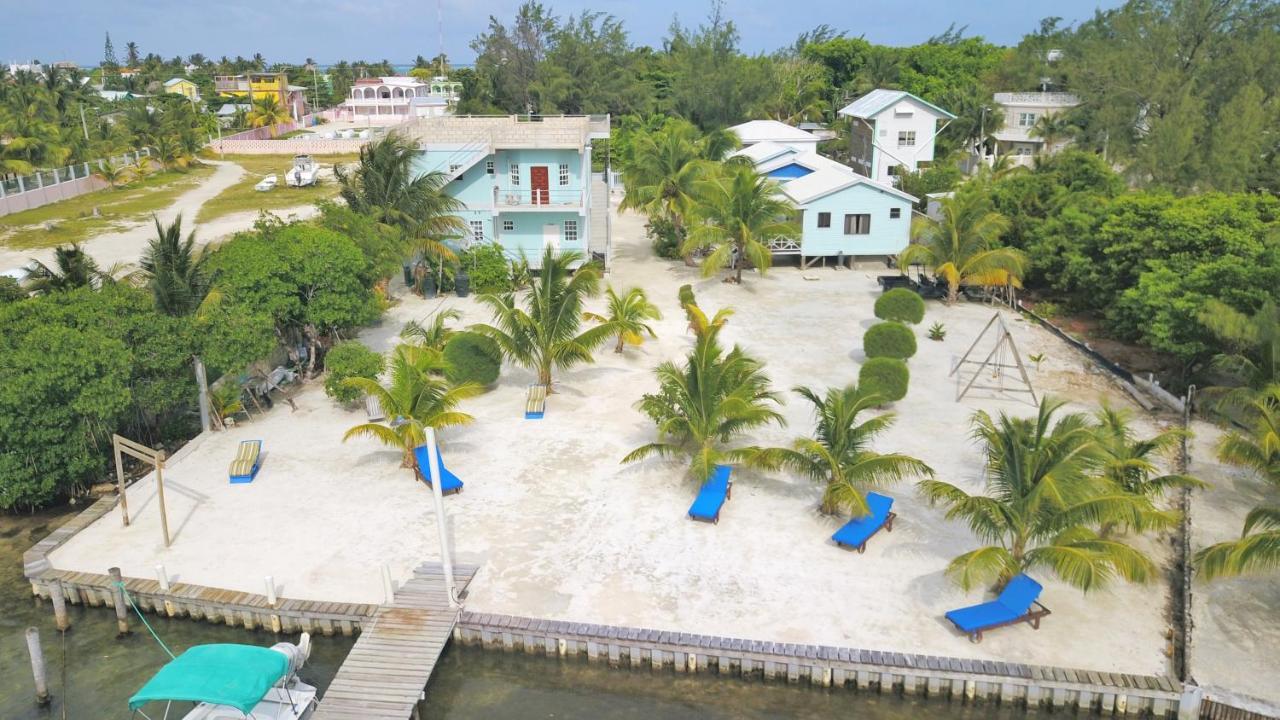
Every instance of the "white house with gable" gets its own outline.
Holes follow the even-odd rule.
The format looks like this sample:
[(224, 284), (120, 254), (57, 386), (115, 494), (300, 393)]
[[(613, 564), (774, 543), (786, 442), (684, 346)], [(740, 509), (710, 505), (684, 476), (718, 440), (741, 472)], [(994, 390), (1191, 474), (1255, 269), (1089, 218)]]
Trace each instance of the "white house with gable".
[(741, 139), (742, 146), (747, 147), (761, 143), (773, 143), (792, 148), (800, 152), (816, 152), (820, 138), (813, 134), (775, 120), (753, 120), (727, 128)]
[(957, 116), (903, 90), (875, 89), (840, 110), (839, 114), (852, 118), (851, 141), (851, 157), (854, 170), (880, 183), (896, 184), (895, 176), (900, 170), (915, 171), (934, 159), (935, 137)]

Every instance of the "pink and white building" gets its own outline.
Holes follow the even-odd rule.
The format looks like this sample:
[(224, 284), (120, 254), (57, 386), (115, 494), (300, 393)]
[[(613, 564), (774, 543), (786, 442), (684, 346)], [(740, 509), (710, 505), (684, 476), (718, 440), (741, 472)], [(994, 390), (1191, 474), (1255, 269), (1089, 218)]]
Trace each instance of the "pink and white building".
[(451, 81), (444, 77), (435, 77), (428, 81), (406, 76), (392, 76), (357, 79), (351, 89), (348, 97), (338, 109), (341, 117), (355, 121), (381, 125), (396, 124), (413, 118), (436, 117), (450, 114), (461, 93), (461, 83)]

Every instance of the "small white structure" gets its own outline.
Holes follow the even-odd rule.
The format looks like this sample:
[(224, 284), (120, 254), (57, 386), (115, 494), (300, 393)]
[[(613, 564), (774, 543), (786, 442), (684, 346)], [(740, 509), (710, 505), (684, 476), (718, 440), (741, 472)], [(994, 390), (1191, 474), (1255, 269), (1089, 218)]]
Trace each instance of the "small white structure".
[(315, 184), (318, 171), (318, 167), (310, 155), (296, 155), (294, 159), (293, 166), (286, 174), (286, 185), (293, 187), (303, 187)]
[(800, 152), (815, 152), (820, 138), (812, 134), (775, 120), (753, 120), (727, 128), (738, 136), (743, 146), (747, 147), (764, 142), (774, 143), (795, 149)]
[(265, 177), (254, 186), (255, 191), (261, 192), (265, 192), (273, 190), (277, 186), (278, 182), (277, 176), (273, 174)]
[(914, 172), (934, 159), (935, 138), (956, 115), (902, 90), (875, 89), (840, 110), (838, 114), (853, 118), (850, 153), (854, 170), (880, 183), (896, 184), (896, 176), (902, 170)]
[(1069, 110), (1082, 102), (1075, 94), (1060, 92), (1003, 92), (994, 94), (993, 100), (1003, 110), (1004, 122), (992, 135), (996, 142), (993, 152), (986, 159), (990, 162), (1001, 156), (1010, 155), (1015, 165), (1030, 166), (1037, 155), (1054, 153), (1069, 144), (1069, 138), (1056, 138), (1051, 146), (1031, 131), (1042, 118)]

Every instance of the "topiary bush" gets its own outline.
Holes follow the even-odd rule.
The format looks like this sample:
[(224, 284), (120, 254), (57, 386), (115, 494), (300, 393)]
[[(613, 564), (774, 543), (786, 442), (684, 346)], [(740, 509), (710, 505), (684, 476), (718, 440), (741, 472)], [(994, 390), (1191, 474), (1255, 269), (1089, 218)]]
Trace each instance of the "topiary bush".
[(860, 369), (858, 385), (865, 393), (878, 395), (886, 402), (892, 402), (902, 399), (907, 393), (909, 382), (909, 371), (904, 361), (894, 358), (880, 357), (867, 360)]
[(326, 394), (342, 403), (352, 403), (364, 395), (360, 390), (345, 385), (344, 381), (349, 378), (358, 377), (375, 379), (383, 372), (384, 362), (382, 355), (368, 348), (357, 341), (346, 341), (334, 345), (325, 356), (324, 361), (327, 372), (324, 384)]
[(502, 358), (500, 347), (494, 340), (474, 332), (460, 332), (451, 336), (445, 346), (443, 354), (449, 366), (445, 376), (449, 381), (455, 384), (471, 381), (483, 386), (493, 385), (499, 376)]
[(913, 332), (909, 327), (897, 322), (882, 322), (871, 327), (865, 334), (863, 338), (863, 349), (867, 358), (880, 358), (884, 357), (905, 360), (913, 356), (917, 350), (916, 339)]
[(914, 324), (920, 323), (923, 319), (925, 311), (924, 301), (915, 291), (900, 287), (885, 292), (877, 299), (874, 305), (874, 313), (877, 318), (884, 320), (892, 320)]

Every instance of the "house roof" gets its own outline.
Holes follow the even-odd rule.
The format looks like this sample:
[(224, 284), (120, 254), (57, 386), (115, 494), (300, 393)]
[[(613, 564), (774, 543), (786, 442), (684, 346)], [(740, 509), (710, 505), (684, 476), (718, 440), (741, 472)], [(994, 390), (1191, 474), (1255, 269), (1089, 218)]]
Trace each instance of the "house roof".
[(783, 185), (783, 192), (796, 203), (803, 205), (835, 192), (858, 185), (864, 185), (872, 189), (892, 195), (905, 201), (914, 203), (917, 198), (895, 188), (879, 183), (850, 171), (846, 172), (834, 168), (826, 167), (804, 176), (790, 181)]
[(219, 116), (232, 116), (239, 110), (243, 110), (248, 111), (252, 109), (252, 105), (245, 103), (224, 103), (219, 109), (216, 114)]
[(730, 131), (738, 135), (742, 142), (747, 145), (768, 141), (781, 142), (817, 142), (818, 138), (809, 133), (781, 122), (773, 120), (752, 120), (729, 128)]
[(793, 147), (770, 141), (763, 141), (748, 145), (732, 153), (730, 157), (744, 157), (758, 165), (783, 155), (795, 154), (800, 152)]
[(908, 98), (941, 116), (950, 119), (955, 119), (955, 115), (906, 91), (878, 88), (869, 92), (840, 110), (838, 114), (866, 119), (870, 119), (902, 100)]
[(178, 85), (182, 83), (193, 84), (191, 81), (184, 78), (173, 78), (164, 82), (163, 85), (165, 87), (172, 87)]

